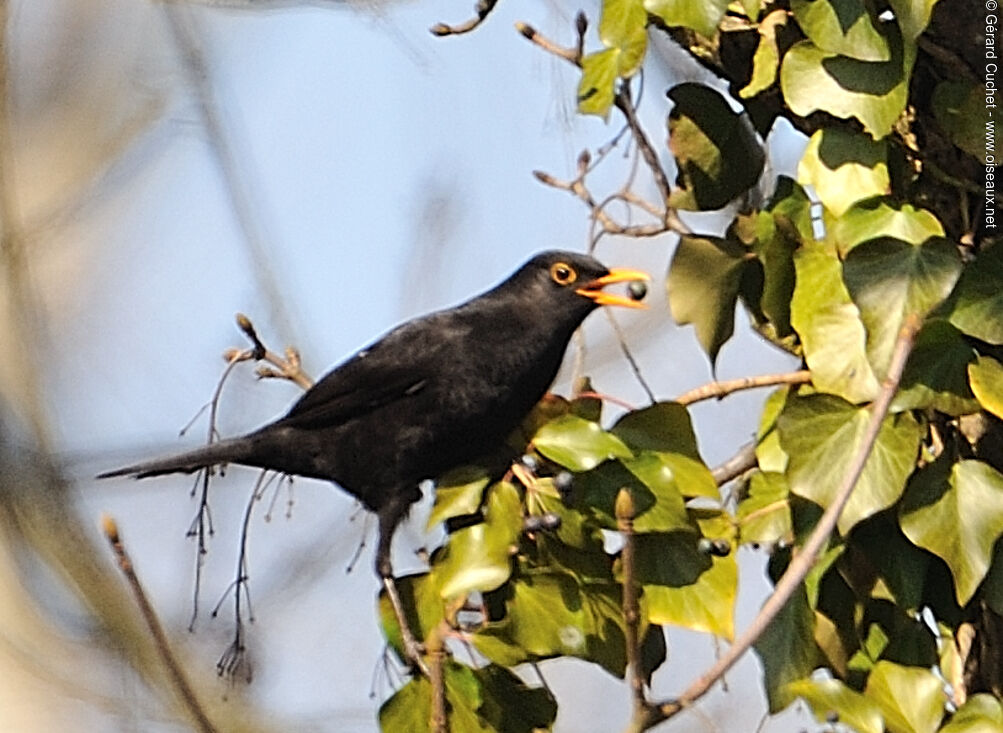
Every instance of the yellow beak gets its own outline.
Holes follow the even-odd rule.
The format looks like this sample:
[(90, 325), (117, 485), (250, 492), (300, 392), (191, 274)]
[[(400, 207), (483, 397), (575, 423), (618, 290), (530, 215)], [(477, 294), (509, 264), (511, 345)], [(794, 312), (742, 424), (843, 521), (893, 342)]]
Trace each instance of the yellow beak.
[(601, 306), (612, 305), (638, 309), (643, 309), (647, 307), (643, 302), (626, 297), (605, 292), (601, 289), (610, 284), (633, 281), (650, 281), (650, 276), (643, 271), (617, 268), (610, 271), (607, 275), (587, 283), (583, 287), (576, 289), (576, 293), (593, 300), (597, 304)]

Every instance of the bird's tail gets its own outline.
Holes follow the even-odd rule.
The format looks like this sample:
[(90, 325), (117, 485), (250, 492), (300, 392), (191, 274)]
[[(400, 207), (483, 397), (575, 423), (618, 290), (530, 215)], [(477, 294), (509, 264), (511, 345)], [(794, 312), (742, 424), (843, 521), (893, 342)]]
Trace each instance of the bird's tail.
[(246, 436), (221, 441), (184, 453), (132, 465), (102, 473), (96, 477), (100, 479), (124, 476), (132, 476), (138, 479), (173, 473), (192, 473), (203, 468), (222, 463), (246, 463), (253, 459), (253, 442)]

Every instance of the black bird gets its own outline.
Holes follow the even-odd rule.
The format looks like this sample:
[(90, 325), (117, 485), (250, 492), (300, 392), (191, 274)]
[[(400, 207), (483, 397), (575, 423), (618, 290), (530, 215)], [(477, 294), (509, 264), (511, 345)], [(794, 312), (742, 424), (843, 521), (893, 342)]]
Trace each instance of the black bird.
[(294, 404), (285, 416), (253, 432), (175, 456), (142, 463), (101, 474), (100, 478), (129, 475), (140, 478), (179, 472), (191, 473), (216, 464), (235, 463), (335, 482), (378, 516), (380, 529), (375, 563), (397, 613), (410, 657), (420, 665), (393, 586), (390, 550), (394, 530), (420, 495), (419, 483), (495, 451), (543, 396), (555, 378), (572, 335), (587, 315), (601, 305), (643, 307), (637, 300), (604, 292), (606, 284), (649, 279), (645, 272), (608, 269), (592, 257), (568, 252), (552, 251), (536, 255), (500, 285), (458, 306), (406, 322), (329, 372)]

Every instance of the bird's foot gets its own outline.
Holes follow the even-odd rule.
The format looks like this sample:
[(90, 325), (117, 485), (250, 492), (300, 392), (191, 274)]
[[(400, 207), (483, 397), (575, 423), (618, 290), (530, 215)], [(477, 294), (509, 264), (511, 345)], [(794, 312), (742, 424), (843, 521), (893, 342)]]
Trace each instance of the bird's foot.
[(404, 660), (413, 672), (419, 672), (428, 678), (429, 670), (424, 658), (425, 650), (424, 645), (418, 642), (410, 629), (394, 580), (392, 576), (383, 576), (383, 582), (385, 591), (390, 602), (401, 633), (401, 638), (404, 654)]

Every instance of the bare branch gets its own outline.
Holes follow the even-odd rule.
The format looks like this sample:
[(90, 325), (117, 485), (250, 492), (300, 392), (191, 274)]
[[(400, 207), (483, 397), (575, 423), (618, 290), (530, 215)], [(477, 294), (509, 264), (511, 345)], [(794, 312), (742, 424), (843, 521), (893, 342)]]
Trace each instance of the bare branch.
[(467, 33), (478, 27), (488, 16), (497, 4), (498, 0), (479, 0), (475, 6), (475, 16), (472, 18), (458, 25), (451, 25), (444, 23), (436, 23), (429, 31), (435, 35), (442, 37), (452, 35), (457, 35)]
[(714, 398), (721, 398), (738, 391), (785, 384), (802, 384), (810, 382), (812, 376), (808, 370), (799, 370), (798, 372), (747, 377), (720, 382), (716, 381), (691, 390), (677, 397), (675, 401), (683, 405), (689, 405), (701, 401)]

